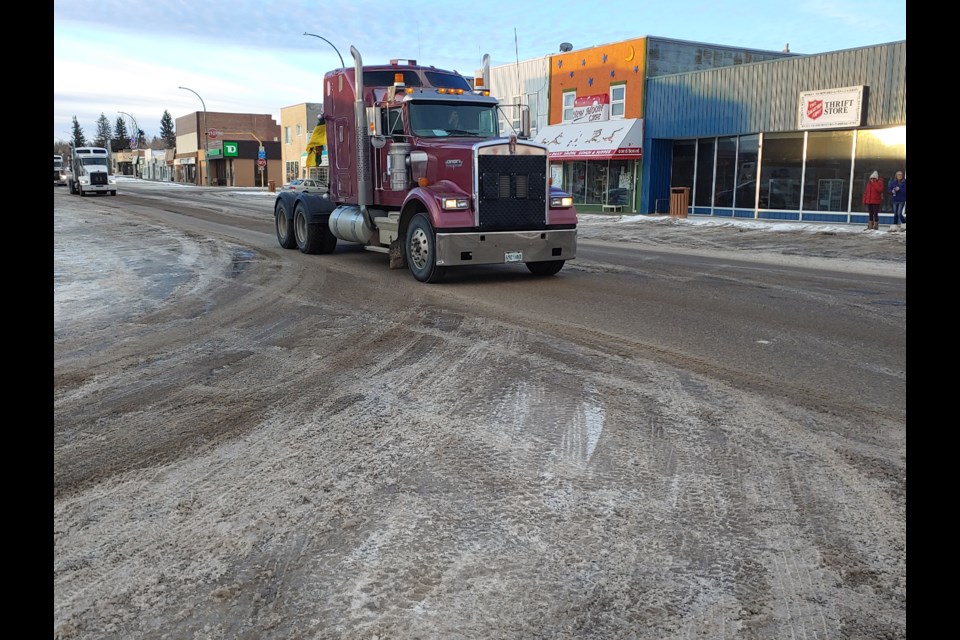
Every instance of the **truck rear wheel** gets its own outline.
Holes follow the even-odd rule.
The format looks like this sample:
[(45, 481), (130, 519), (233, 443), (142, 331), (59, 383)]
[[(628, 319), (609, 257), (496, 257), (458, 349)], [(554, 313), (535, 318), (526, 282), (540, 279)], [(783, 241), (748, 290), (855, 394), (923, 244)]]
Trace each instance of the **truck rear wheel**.
[(333, 252), (336, 246), (337, 239), (330, 231), (327, 223), (308, 223), (305, 206), (301, 203), (296, 206), (294, 217), (294, 227), (297, 245), (300, 251), (307, 254), (328, 254)]
[(529, 271), (535, 275), (544, 276), (554, 275), (560, 271), (565, 264), (565, 260), (557, 260), (553, 261), (529, 262), (526, 265)]
[(407, 260), (409, 269), (414, 277), (420, 282), (435, 283), (442, 279), (445, 272), (445, 267), (436, 265), (436, 237), (430, 221), (424, 213), (418, 213), (412, 220), (407, 230), (406, 241)]
[(282, 201), (278, 201), (275, 206), (275, 220), (276, 236), (281, 247), (287, 249), (293, 249), (297, 247), (297, 244), (294, 232), (294, 226), (292, 222), (288, 217), (286, 204)]

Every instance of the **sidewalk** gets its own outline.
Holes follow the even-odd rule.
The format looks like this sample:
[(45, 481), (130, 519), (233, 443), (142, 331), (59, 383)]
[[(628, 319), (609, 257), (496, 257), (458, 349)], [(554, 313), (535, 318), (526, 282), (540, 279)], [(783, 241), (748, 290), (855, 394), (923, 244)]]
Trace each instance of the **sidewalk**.
[[(762, 220), (712, 216), (700, 216), (674, 217), (667, 214), (623, 214), (581, 213), (577, 215), (581, 224), (623, 224), (627, 223), (669, 225), (696, 227), (711, 227), (748, 230), (760, 230), (780, 232), (788, 232), (860, 234), (871, 236), (881, 233), (896, 233), (892, 226), (881, 224), (879, 231), (866, 231), (864, 223), (840, 223), (806, 222), (771, 220)], [(903, 224), (899, 233), (905, 234), (907, 224)]]

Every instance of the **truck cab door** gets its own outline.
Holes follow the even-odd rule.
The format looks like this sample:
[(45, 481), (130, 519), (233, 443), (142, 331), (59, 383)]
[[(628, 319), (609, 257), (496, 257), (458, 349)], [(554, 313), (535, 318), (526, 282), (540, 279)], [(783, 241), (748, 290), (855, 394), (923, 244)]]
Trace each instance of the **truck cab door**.
[[(333, 140), (334, 162), (330, 184), (330, 191), (339, 200), (351, 199), (355, 194), (354, 184), (356, 180), (355, 153), (354, 144), (355, 146), (354, 124), (352, 120), (347, 118), (336, 118), (333, 123)], [(328, 143), (330, 143), (330, 123), (328, 119)]]

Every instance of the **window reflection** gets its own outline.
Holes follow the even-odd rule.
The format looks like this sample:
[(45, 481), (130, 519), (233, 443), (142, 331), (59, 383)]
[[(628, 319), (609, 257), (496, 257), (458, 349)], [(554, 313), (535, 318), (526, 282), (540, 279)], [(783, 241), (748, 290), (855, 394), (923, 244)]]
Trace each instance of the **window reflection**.
[(696, 169), (696, 179), (694, 195), (694, 204), (697, 206), (708, 207), (712, 205), (712, 191), (714, 160), (715, 143), (713, 139), (701, 139), (698, 143), (698, 147)]
[(610, 160), (608, 161), (569, 161), (562, 163), (562, 182), (564, 190), (573, 196), (574, 204), (604, 205), (608, 204), (622, 206), (624, 211), (634, 210), (636, 171), (638, 162), (634, 160)]
[(606, 194), (606, 204), (623, 206), (625, 210), (632, 210), (634, 199), (634, 191), (635, 179), (633, 171), (636, 162), (629, 160), (610, 160), (609, 165), (610, 180)]
[(790, 133), (773, 133), (764, 135), (762, 154), (762, 162), (760, 178), (760, 208), (779, 210), (799, 210), (800, 204), (803, 143), (803, 132), (792, 132)]
[(596, 162), (587, 162), (587, 178), (586, 197), (585, 204), (595, 204), (599, 205), (604, 204), (605, 198), (607, 179), (607, 167), (606, 163)]
[(672, 169), (670, 187), (687, 187), (692, 189), (693, 183), (695, 162), (696, 144), (694, 140), (674, 141), (673, 148)]
[(586, 161), (571, 161), (563, 163), (564, 171), (564, 183), (568, 192), (573, 198), (575, 204), (582, 204), (586, 202)]
[[(810, 131), (806, 135), (806, 148), (804, 152), (804, 132), (772, 133), (764, 134), (759, 186), (757, 180), (760, 135), (673, 141), (670, 187), (696, 187), (694, 197), (696, 206), (747, 209), (798, 211), (808, 212), (853, 213), (866, 212), (866, 207), (862, 203), (862, 193), (870, 174), (876, 169), (885, 183), (899, 170), (906, 172), (906, 146), (905, 125), (883, 129), (861, 130)], [(880, 211), (891, 211), (888, 194)]]
[(719, 138), (717, 142), (716, 163), (716, 174), (714, 206), (721, 207), (733, 207), (733, 192), (735, 183), (737, 144), (735, 136), (727, 138)]
[(803, 209), (809, 211), (846, 212), (848, 207), (850, 174), (853, 144), (853, 131), (813, 131), (808, 133), (803, 196)]
[(755, 134), (739, 137), (738, 150), (737, 185), (734, 197), (734, 206), (739, 209), (754, 209), (756, 200), (756, 177), (759, 147), (759, 134)]
[[(852, 212), (866, 212), (866, 206), (862, 202), (862, 194), (871, 172), (877, 170), (885, 185), (899, 169), (906, 172), (906, 143), (905, 126), (883, 129), (857, 131), (854, 167)], [(886, 194), (880, 210), (887, 212), (892, 211), (888, 194)]]

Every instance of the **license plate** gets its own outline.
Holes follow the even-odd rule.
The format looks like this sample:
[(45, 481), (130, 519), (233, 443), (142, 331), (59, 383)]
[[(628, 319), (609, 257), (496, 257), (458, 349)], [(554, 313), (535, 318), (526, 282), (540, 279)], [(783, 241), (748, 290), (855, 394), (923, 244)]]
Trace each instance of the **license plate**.
[(509, 263), (512, 262), (522, 262), (523, 259), (522, 252), (518, 251), (506, 251), (505, 254), (505, 262)]

